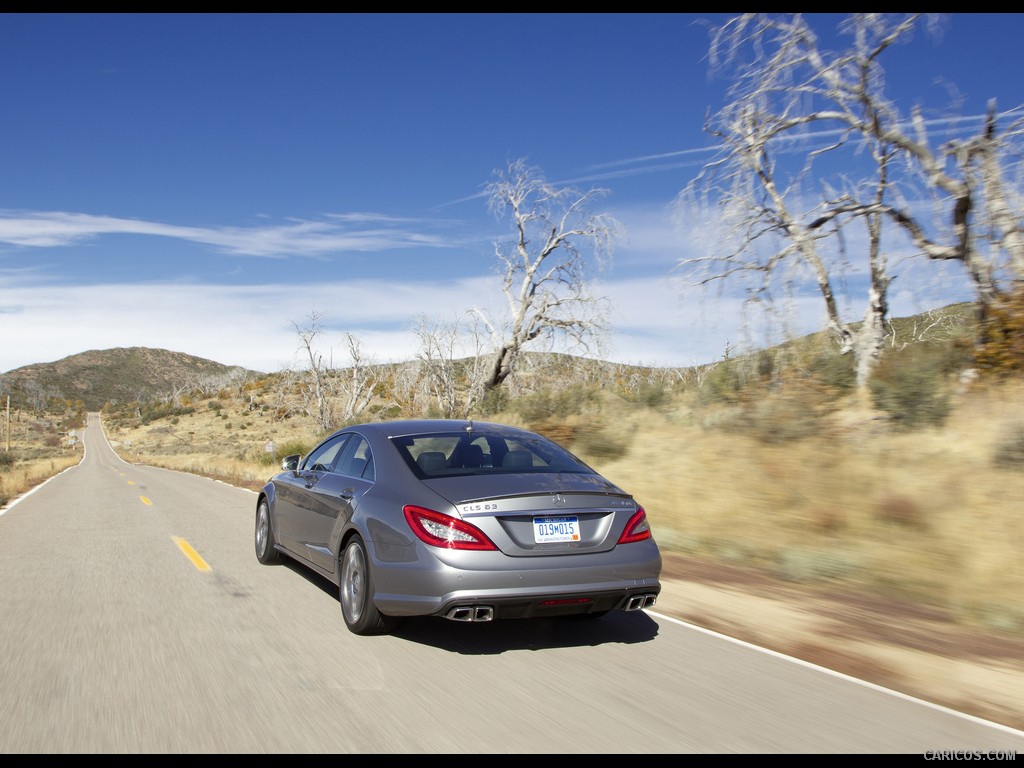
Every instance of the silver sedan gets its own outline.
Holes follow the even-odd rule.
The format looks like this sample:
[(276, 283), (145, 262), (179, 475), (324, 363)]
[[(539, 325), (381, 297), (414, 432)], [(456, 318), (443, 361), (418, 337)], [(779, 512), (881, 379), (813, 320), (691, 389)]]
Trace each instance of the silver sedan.
[(598, 618), (613, 610), (638, 611), (654, 605), (660, 590), (661, 557), (642, 506), (630, 495), (551, 440), (530, 431), (496, 423), (450, 420), (402, 420), (355, 425), (332, 433), (304, 457), (290, 455), (258, 495), (255, 518), (255, 551), (260, 563), (271, 564), (286, 556), (338, 585), (342, 614), (349, 630), (361, 636), (391, 632), (408, 616), (435, 616), (459, 622), (483, 622), (501, 619), (571, 616)]

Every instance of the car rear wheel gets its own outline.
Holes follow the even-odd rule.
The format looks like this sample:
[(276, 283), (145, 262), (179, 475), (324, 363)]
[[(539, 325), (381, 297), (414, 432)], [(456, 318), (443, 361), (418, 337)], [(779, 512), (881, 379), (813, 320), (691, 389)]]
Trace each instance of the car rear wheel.
[(276, 548), (276, 542), (271, 523), (269, 505), (265, 498), (258, 503), (255, 522), (255, 546), (256, 556), (261, 564), (270, 564), (279, 561), (281, 555)]
[(350, 539), (343, 552), (340, 565), (339, 598), (343, 616), (349, 631), (359, 635), (387, 634), (399, 625), (400, 619), (382, 614), (373, 603), (373, 580), (366, 548), (361, 538), (357, 535)]

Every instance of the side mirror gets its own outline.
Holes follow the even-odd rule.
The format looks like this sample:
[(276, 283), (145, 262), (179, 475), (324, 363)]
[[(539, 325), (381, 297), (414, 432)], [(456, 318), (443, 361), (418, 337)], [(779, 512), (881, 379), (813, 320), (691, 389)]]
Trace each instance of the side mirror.
[(281, 469), (284, 471), (295, 471), (297, 468), (301, 457), (298, 453), (284, 457), (281, 461)]

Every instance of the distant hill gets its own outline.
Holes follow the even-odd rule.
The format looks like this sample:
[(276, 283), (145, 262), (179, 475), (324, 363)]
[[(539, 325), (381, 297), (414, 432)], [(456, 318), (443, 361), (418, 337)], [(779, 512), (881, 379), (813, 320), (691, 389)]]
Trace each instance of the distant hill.
[(0, 396), (10, 395), (12, 405), (38, 407), (53, 398), (82, 402), (87, 410), (100, 410), (105, 403), (121, 403), (171, 397), (183, 388), (207, 388), (216, 390), (246, 378), (266, 375), (261, 372), (223, 364), (203, 358), (168, 350), (139, 347), (88, 351), (53, 362), (28, 365), (0, 375)]

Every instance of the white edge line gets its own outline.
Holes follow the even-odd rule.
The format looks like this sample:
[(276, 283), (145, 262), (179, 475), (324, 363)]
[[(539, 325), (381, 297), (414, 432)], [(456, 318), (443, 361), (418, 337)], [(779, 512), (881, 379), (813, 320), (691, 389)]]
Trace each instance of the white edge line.
[(668, 615), (646, 609), (648, 614), (689, 628), (717, 638), (727, 640), (747, 648), (815, 670), (846, 681), (856, 683), (873, 690), (891, 695), (901, 699), (924, 705), (928, 707), (972, 722), (990, 727), (1024, 739), (1024, 732), (1002, 724), (971, 715), (873, 683), (794, 657), (716, 632)]
[(84, 460), (84, 449), (83, 456), (79, 463), (72, 466), (68, 467), (32, 488), (9, 502), (4, 506), (0, 508), (0, 517), (23, 500), (34, 493), (41, 488), (64, 473), (77, 468)]

